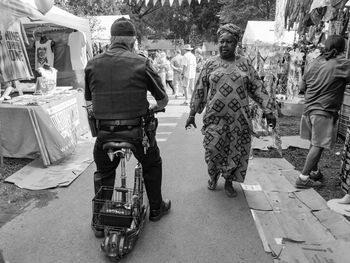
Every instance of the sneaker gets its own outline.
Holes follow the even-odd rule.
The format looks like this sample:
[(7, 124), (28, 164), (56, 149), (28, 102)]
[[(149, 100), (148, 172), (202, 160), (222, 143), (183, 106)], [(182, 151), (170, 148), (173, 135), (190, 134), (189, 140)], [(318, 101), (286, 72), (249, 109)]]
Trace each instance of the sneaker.
[(310, 177), (306, 180), (303, 180), (298, 177), (295, 183), (295, 187), (301, 189), (306, 189), (315, 187), (315, 188), (323, 186), (321, 182), (312, 180)]
[(320, 171), (320, 170), (316, 171), (311, 171), (309, 177), (311, 179), (315, 181), (319, 181), (323, 179), (323, 175)]
[(150, 210), (149, 220), (153, 222), (159, 221), (162, 217), (162, 216), (166, 214), (170, 211), (171, 207), (171, 201), (167, 199), (166, 199), (162, 201), (161, 208), (157, 210)]

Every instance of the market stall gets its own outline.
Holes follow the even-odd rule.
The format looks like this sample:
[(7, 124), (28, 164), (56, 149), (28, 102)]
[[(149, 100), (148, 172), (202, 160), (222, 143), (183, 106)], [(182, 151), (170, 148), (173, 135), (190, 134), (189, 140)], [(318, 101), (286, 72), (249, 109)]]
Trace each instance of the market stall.
[[(84, 71), (88, 58), (92, 58), (92, 46), (90, 29), (88, 19), (84, 19), (73, 15), (55, 6), (44, 16), (37, 19), (21, 18), (29, 43), (27, 49), (30, 65), (34, 72), (40, 66), (39, 57), (41, 56), (47, 59), (51, 66), (58, 70), (57, 75), (57, 86), (72, 86), (77, 89), (78, 88), (84, 89)], [(26, 85), (27, 89), (31, 86)], [(42, 50), (46, 50), (45, 54)]]
[(82, 108), (84, 102), (82, 93), (78, 92), (60, 91), (61, 92), (45, 96), (27, 95), (16, 97), (9, 102), (0, 104), (0, 119), (3, 124), (1, 132), (3, 155), (7, 157), (22, 158), (36, 158), (40, 154), (46, 166), (56, 162), (69, 155), (74, 151), (77, 143), (78, 135), (88, 132), (88, 124)]
[(278, 36), (276, 33), (277, 21), (248, 21), (242, 40), (242, 44), (245, 48), (246, 55), (251, 61), (253, 65), (258, 72), (259, 76), (263, 79), (267, 88), (274, 93), (280, 107), (280, 111), (285, 115), (300, 115), (303, 108), (303, 103), (298, 98), (293, 90), (288, 88), (288, 77), (291, 71), (298, 73), (291, 64), (291, 56), (289, 52), (298, 36), (297, 32), (294, 29), (289, 31), (285, 29)]
[[(21, 90), (30, 87), (33, 93), (6, 99), (0, 105), (1, 138), (3, 155), (7, 157), (23, 157), (34, 158), (40, 154), (45, 166), (52, 164), (71, 154), (75, 149), (78, 137), (88, 131), (88, 123), (84, 105), (83, 93), (71, 88), (85, 88), (79, 85), (75, 86), (73, 79), (77, 79), (77, 71), (82, 75), (91, 46), (89, 23), (87, 19), (79, 18), (53, 6), (51, 9), (47, 9), (45, 16), (36, 5), (40, 0), (8, 0), (0, 2), (0, 17), (2, 28), (0, 42), (2, 49), (0, 49), (1, 61), (0, 65), (1, 81), (15, 86)], [(44, 37), (48, 46), (43, 46)], [(74, 74), (65, 75), (68, 71)], [(79, 56), (74, 58), (74, 54)], [(84, 55), (84, 59), (79, 55)], [(67, 84), (63, 80), (68, 80)]]

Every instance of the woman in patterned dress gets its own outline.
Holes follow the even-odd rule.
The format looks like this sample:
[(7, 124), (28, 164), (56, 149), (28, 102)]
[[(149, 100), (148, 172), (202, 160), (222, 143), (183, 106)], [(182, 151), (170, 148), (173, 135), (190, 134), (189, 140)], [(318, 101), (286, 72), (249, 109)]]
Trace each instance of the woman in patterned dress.
[(271, 109), (273, 105), (269, 98), (268, 94), (256, 72), (246, 57), (235, 55), (236, 46), (240, 38), (240, 28), (232, 24), (225, 24), (219, 28), (218, 32), (219, 48), (219, 56), (210, 59), (206, 62), (201, 71), (197, 81), (195, 90), (191, 100), (189, 117), (186, 122), (185, 128), (196, 127), (195, 120), (195, 114), (200, 113), (204, 110), (202, 133), (204, 137), (203, 145), (205, 149), (205, 160), (208, 166), (208, 173), (210, 178), (208, 182), (208, 189), (215, 190), (220, 175), (224, 177), (225, 181), (225, 192), (230, 197), (235, 197), (238, 193), (233, 189), (232, 181), (243, 182), (246, 173), (248, 162), (251, 143), (251, 137), (252, 127), (250, 118), (249, 101), (248, 97), (251, 97), (264, 111), (268, 124), (275, 126), (276, 120), (272, 113)]

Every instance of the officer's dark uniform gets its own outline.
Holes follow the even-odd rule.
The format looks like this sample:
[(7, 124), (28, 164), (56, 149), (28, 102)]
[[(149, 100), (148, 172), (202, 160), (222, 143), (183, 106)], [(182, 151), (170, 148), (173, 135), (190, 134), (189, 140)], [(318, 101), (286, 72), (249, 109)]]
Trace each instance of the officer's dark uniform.
[[(94, 149), (94, 158), (97, 168), (94, 177), (95, 194), (102, 186), (113, 186), (115, 178), (115, 170), (119, 163), (119, 159), (115, 159), (112, 163), (109, 159), (106, 151), (102, 149), (102, 141), (112, 139), (115, 135), (115, 131), (127, 130), (140, 125), (140, 118), (146, 114), (149, 107), (147, 99), (147, 91), (150, 91), (153, 96), (156, 100), (162, 100), (167, 96), (159, 76), (152, 68), (148, 59), (132, 52), (128, 48), (122, 44), (113, 44), (108, 51), (95, 57), (88, 62), (85, 71), (85, 99), (92, 102), (95, 116), (99, 123), (99, 130)], [(135, 156), (142, 164), (144, 181), (151, 209), (159, 209), (162, 201), (161, 187), (162, 175), (162, 162), (157, 144), (154, 138), (150, 138), (150, 140), (154, 139), (154, 143), (145, 154), (141, 141), (135, 145), (136, 149)]]

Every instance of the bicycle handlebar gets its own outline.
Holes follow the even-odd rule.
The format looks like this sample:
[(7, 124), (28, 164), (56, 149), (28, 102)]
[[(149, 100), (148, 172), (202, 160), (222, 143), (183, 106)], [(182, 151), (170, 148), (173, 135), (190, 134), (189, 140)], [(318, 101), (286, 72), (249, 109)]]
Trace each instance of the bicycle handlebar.
[(148, 111), (152, 114), (158, 113), (161, 112), (165, 112), (166, 111), (164, 107), (163, 109), (159, 110), (148, 109), (150, 110)]

